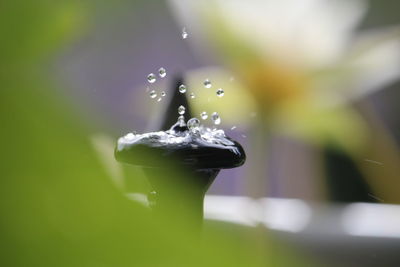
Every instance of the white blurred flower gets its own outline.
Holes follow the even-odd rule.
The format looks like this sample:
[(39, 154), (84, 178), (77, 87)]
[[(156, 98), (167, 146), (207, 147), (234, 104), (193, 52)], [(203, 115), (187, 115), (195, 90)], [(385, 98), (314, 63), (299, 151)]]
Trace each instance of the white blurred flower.
[[(359, 31), (358, 27), (367, 10), (367, 2), (360, 0), (253, 0), (249, 1), (237, 0), (211, 0), (207, 1), (187, 0), (170, 0), (173, 10), (183, 25), (191, 30), (191, 42), (199, 53), (211, 47), (243, 84), (244, 88), (252, 94), (270, 123), (276, 122), (272, 128), (279, 129), (308, 137), (313, 140), (329, 138), (336, 139), (345, 146), (357, 146), (354, 137), (363, 135), (363, 123), (361, 118), (347, 103), (382, 87), (400, 77), (400, 28), (396, 27), (376, 30)], [(229, 103), (234, 108), (242, 103)], [(227, 96), (230, 91), (225, 90)]]

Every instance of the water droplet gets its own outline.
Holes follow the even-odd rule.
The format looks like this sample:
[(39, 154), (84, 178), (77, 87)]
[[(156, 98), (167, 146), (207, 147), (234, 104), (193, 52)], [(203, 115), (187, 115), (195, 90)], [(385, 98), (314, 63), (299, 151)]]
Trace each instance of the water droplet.
[(241, 135), (243, 138), (247, 138), (247, 136), (243, 134)]
[(165, 91), (162, 91), (161, 94), (162, 97), (166, 96), (166, 95)]
[(221, 123), (221, 119), (218, 113), (216, 112), (215, 112), (211, 115), (212, 121), (215, 123), (213, 124), (219, 125)]
[(159, 72), (159, 76), (162, 78), (164, 78), (165, 77), (167, 73), (166, 74), (166, 69), (162, 67), (161, 67), (158, 72)]
[(185, 93), (187, 89), (185, 85), (183, 84), (179, 86), (179, 92), (181, 93)]
[(150, 83), (154, 83), (156, 80), (156, 76), (152, 73), (150, 73), (147, 77), (148, 82)]
[(206, 89), (207, 88), (211, 88), (212, 85), (210, 80), (208, 79), (206, 79), (203, 83)]
[(190, 93), (190, 98), (194, 99), (195, 98), (195, 94), (193, 93), (194, 92)]
[(182, 127), (186, 126), (185, 121), (185, 119), (183, 115), (182, 115), (178, 117), (179, 126)]
[(185, 107), (181, 105), (181, 106), (178, 107), (178, 114), (183, 115), (184, 114), (186, 109), (185, 108)]
[(198, 132), (199, 130), (200, 123), (199, 119), (195, 118), (191, 118), (187, 123), (187, 125), (190, 131), (193, 132)]
[(205, 120), (209, 117), (208, 116), (207, 112), (204, 111), (203, 113), (202, 111), (200, 115), (203, 120)]
[(234, 126), (233, 126), (232, 125), (231, 130), (234, 130), (238, 127)]
[(220, 97), (224, 96), (224, 90), (221, 88), (219, 88), (216, 92), (217, 96)]
[(157, 100), (157, 102), (160, 102), (162, 99), (160, 96)]
[(152, 92), (151, 90), (149, 94), (151, 98), (153, 98), (157, 97), (157, 92), (156, 94), (155, 90), (152, 90)]
[(186, 28), (183, 28), (182, 31), (182, 38), (185, 39), (188, 37), (188, 33), (186, 32)]

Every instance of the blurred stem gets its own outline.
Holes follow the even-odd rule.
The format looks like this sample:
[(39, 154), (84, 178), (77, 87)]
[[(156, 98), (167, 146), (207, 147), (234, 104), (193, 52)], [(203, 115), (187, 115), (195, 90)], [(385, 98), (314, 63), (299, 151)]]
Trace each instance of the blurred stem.
[(260, 109), (258, 115), (255, 120), (253, 128), (253, 133), (250, 140), (251, 150), (251, 154), (247, 156), (250, 167), (248, 168), (249, 172), (246, 176), (247, 180), (248, 178), (247, 194), (252, 197), (255, 198), (265, 197), (267, 195), (268, 177), (268, 148), (271, 134), (270, 133), (267, 121), (265, 119)]
[(149, 194), (149, 202), (154, 202), (152, 207), (157, 217), (175, 222), (179, 222), (194, 228), (196, 233), (200, 233), (203, 222), (203, 211), (204, 197), (207, 190), (218, 174), (219, 170), (212, 169), (186, 170), (181, 173), (173, 173), (168, 175), (168, 170), (153, 168), (146, 168), (146, 174), (156, 194)]
[(155, 202), (152, 207), (157, 219), (168, 219), (173, 221), (171, 222), (176, 222), (176, 221), (187, 224), (193, 227), (196, 231), (196, 233), (200, 233), (202, 228), (203, 222), (203, 218), (204, 200), (205, 192), (202, 190), (191, 190), (190, 199), (186, 196), (183, 197), (179, 195), (175, 194), (172, 196), (167, 193), (169, 192), (157, 191), (155, 197)]
[(368, 182), (374, 190), (373, 195), (383, 202), (396, 203), (400, 203), (400, 196), (399, 192), (400, 184), (399, 176), (400, 172), (400, 155), (397, 145), (395, 141), (380, 118), (377, 115), (373, 108), (368, 102), (364, 101), (360, 107), (362, 112), (365, 116), (370, 126), (370, 132), (371, 138), (364, 154), (358, 159), (357, 163), (364, 174)]

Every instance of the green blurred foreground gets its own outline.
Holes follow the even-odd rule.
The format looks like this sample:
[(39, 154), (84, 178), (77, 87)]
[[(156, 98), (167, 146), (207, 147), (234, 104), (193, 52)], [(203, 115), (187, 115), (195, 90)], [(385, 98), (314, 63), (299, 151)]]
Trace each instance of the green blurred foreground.
[(257, 229), (243, 231), (217, 228), (206, 231), (201, 239), (191, 230), (191, 226), (181, 222), (152, 217), (149, 210), (129, 200), (115, 186), (99, 161), (89, 139), (88, 128), (72, 110), (56, 93), (57, 89), (46, 77), (45, 66), (62, 46), (76, 35), (77, 29), (82, 30), (84, 21), (88, 21), (90, 6), (83, 6), (77, 1), (8, 1), (0, 3), (0, 32), (2, 39), (0, 46), (0, 83), (1, 144), (0, 215), (0, 266), (184, 266), (299, 266), (298, 258), (294, 265), (287, 253), (268, 241)]

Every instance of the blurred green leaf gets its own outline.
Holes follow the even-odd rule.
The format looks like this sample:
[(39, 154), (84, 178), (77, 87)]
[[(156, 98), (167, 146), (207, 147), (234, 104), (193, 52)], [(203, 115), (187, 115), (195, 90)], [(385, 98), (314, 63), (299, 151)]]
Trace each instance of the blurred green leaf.
[(208, 266), (269, 266), (291, 266), (291, 257), (281, 257), (281, 253), (269, 253), (263, 239), (257, 243), (248, 235), (245, 243), (220, 236), (219, 231), (208, 233), (200, 243), (190, 225), (185, 224), (185, 220), (156, 220), (146, 208), (128, 199), (112, 180), (102, 158), (93, 147), (87, 126), (57, 92), (55, 85), (50, 83), (45, 71), (46, 63), (57, 50), (86, 27), (84, 23), (91, 8), (78, 1), (3, 1), (0, 5), (0, 29), (3, 40), (1, 44), (0, 79), (2, 88), (0, 92), (1, 149), (0, 208), (0, 266)]

